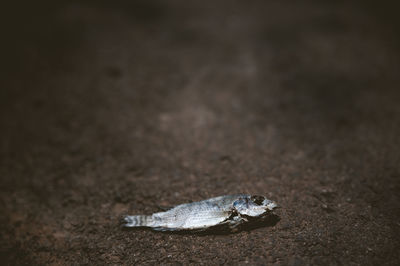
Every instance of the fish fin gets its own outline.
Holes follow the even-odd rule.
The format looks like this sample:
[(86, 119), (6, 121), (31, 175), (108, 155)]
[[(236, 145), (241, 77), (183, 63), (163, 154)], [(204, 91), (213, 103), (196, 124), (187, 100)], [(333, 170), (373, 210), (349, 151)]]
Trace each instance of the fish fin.
[(168, 206), (156, 205), (158, 209), (159, 209), (164, 212), (172, 209), (173, 208), (175, 207)]
[(152, 216), (144, 215), (135, 215), (131, 216), (125, 216), (124, 219), (126, 223), (126, 224), (123, 225), (126, 227), (151, 227), (153, 223), (153, 218)]
[(234, 232), (238, 231), (238, 229), (243, 223), (248, 222), (248, 219), (245, 217), (239, 215), (231, 218), (228, 223), (230, 229)]

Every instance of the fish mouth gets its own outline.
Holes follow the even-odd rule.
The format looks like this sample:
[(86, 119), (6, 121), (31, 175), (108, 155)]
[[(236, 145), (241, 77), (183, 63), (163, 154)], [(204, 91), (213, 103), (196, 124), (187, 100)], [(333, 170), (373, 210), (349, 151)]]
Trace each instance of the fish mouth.
[(266, 208), (267, 209), (271, 211), (276, 208), (280, 208), (279, 207), (275, 202), (271, 202), (269, 203), (265, 206)]

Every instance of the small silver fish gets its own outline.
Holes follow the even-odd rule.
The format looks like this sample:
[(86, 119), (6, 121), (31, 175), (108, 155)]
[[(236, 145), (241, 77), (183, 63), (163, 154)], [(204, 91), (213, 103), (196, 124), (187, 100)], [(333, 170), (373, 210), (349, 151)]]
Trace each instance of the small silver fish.
[(124, 227), (149, 227), (155, 230), (164, 231), (187, 230), (204, 230), (211, 227), (219, 225), (228, 225), (229, 229), (234, 229), (239, 225), (248, 221), (248, 218), (255, 217), (261, 217), (270, 212), (277, 207), (277, 204), (263, 196), (255, 196), (243, 194), (238, 194), (234, 195), (228, 195), (216, 197), (201, 201), (178, 205), (168, 211), (155, 213), (151, 215), (140, 215), (126, 216), (124, 219), (126, 223)]

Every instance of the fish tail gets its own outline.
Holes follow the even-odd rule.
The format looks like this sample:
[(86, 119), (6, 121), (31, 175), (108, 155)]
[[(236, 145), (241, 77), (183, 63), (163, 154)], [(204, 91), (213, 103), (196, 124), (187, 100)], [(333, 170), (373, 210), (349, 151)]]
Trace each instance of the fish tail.
[(126, 227), (147, 227), (147, 226), (151, 227), (153, 224), (154, 223), (153, 218), (152, 216), (144, 215), (134, 215), (132, 216), (126, 216), (124, 219), (126, 223), (126, 224), (123, 225)]

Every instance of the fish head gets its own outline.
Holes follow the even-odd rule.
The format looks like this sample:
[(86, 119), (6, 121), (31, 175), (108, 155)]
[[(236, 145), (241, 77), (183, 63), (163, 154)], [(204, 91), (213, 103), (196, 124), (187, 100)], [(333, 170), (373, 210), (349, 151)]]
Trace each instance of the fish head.
[(278, 206), (277, 205), (277, 204), (263, 196), (253, 195), (255, 196), (251, 196), (241, 197), (238, 199), (233, 203), (233, 207), (239, 214), (248, 216), (255, 217), (259, 216), (271, 211)]

